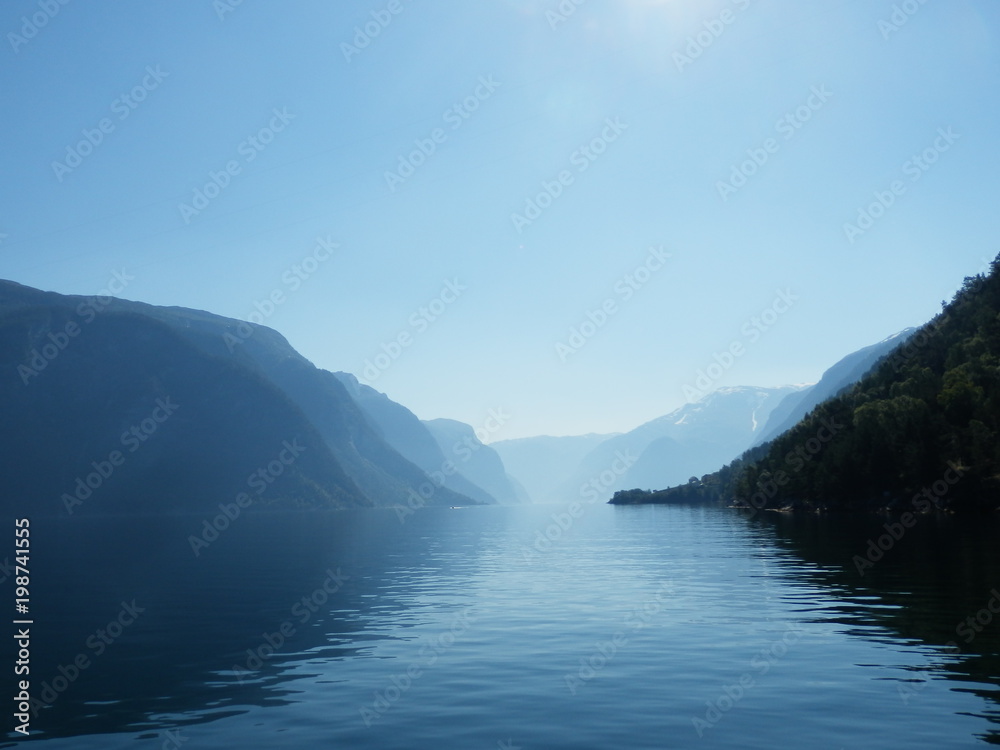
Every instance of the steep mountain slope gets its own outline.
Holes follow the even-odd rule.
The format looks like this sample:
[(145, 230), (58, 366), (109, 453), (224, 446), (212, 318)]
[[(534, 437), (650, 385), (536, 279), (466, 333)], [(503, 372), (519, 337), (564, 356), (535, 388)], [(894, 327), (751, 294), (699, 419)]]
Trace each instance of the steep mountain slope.
[(798, 391), (800, 386), (785, 386), (776, 388), (731, 387), (716, 390), (694, 404), (687, 404), (671, 413), (648, 422), (625, 434), (606, 440), (584, 457), (562, 491), (567, 499), (578, 496), (581, 487), (592, 482), (613, 467), (617, 457), (624, 456), (632, 463), (626, 472), (618, 472), (612, 484), (602, 480), (598, 482), (604, 491), (634, 487), (661, 488), (684, 482), (691, 476), (709, 472), (741, 453), (783, 398)]
[(251, 371), (203, 353), (165, 325), (146, 316), (105, 312), (80, 330), (75, 313), (57, 306), (25, 309), (0, 316), (0, 409), (5, 427), (0, 433), (0, 462), (5, 487), (0, 503), (8, 511), (40, 515), (190, 511), (219, 512), (218, 503), (233, 504), (242, 492), (256, 505), (339, 508), (372, 505), (372, 500), (346, 475), (315, 428), (283, 392)]
[[(430, 427), (405, 407), (391, 400), (384, 394), (360, 382), (351, 374), (340, 372), (334, 373), (383, 439), (402, 456), (421, 469), (437, 483), (448, 489), (484, 504), (494, 504), (501, 500), (469, 477), (466, 463), (446, 454)], [(456, 467), (457, 471), (453, 470), (449, 462)]]
[[(134, 322), (159, 323), (188, 345), (185, 357), (195, 353), (226, 365), (233, 372), (267, 385), (298, 411), (300, 418), (324, 440), (326, 450), (364, 497), (363, 504), (390, 505), (406, 502), (412, 489), (427, 481), (426, 473), (396, 452), (375, 430), (333, 373), (320, 370), (295, 351), (281, 335), (271, 329), (194, 310), (174, 307), (160, 307), (122, 300), (65, 296), (37, 290), (10, 282), (0, 282), (0, 319), (7, 325), (26, 329), (21, 340), (15, 335), (11, 349), (5, 349), (17, 385), (23, 385), (17, 369), (30, 364), (31, 352), (52, 344), (48, 334), (59, 335), (60, 331), (29, 323), (31, 311), (58, 313), (63, 325), (73, 324), (78, 332), (67, 341), (66, 350), (88, 350), (95, 326), (114, 315), (124, 315)], [(435, 504), (464, 505), (474, 501), (447, 488), (440, 488), (428, 502)], [(32, 388), (55, 389), (55, 384), (44, 386), (47, 369), (26, 377)], [(116, 347), (114, 357), (127, 359), (129, 351)], [(103, 354), (97, 349), (89, 356), (96, 362)], [(253, 419), (253, 409), (247, 408), (245, 419)]]
[(882, 358), (907, 341), (918, 329), (909, 328), (880, 342), (857, 351), (845, 357), (826, 371), (818, 383), (786, 397), (772, 412), (765, 426), (753, 442), (752, 447), (771, 440), (793, 427), (818, 405), (856, 383)]
[(460, 475), (476, 486), (482, 488), (500, 503), (509, 504), (528, 502), (527, 494), (509, 477), (502, 460), (498, 453), (478, 439), (473, 428), (469, 425), (458, 421), (446, 419), (436, 419), (423, 422), (434, 437), (444, 456), (456, 466)]
[[(335, 374), (319, 369), (293, 349), (283, 336), (272, 329), (182, 308), (159, 308), (141, 305), (147, 314), (162, 316), (170, 323), (181, 322), (183, 332), (202, 348), (218, 356), (235, 356), (248, 367), (258, 368), (262, 376), (274, 382), (300, 407), (318, 429), (345, 470), (380, 505), (404, 504), (409, 500), (411, 489), (421, 487), (428, 479), (424, 470), (392, 447), (353, 399)], [(474, 500), (447, 486), (438, 486), (426, 503), (436, 505), (465, 505), (489, 500)]]

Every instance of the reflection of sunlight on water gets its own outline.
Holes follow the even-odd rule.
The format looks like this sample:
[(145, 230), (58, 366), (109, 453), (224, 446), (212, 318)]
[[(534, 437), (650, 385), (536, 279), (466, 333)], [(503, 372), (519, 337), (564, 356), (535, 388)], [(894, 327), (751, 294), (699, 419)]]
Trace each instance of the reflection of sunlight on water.
[[(80, 547), (83, 526), (72, 527), (77, 540), (49, 551), (48, 564), (68, 553), (102, 577), (67, 574), (64, 601), (46, 591), (39, 595), (68, 609), (55, 614), (49, 675), (78, 649), (80, 640), (128, 590), (147, 604), (147, 611), (93, 669), (37, 720), (51, 747), (78, 750), (132, 746), (137, 735), (164, 743), (166, 731), (182, 731), (197, 747), (268, 746), (294, 726), (296, 746), (409, 747), (438, 740), (487, 747), (519, 730), (523, 746), (567, 748), (566, 725), (596, 746), (662, 747), (663, 733), (696, 739), (690, 717), (703, 717), (722, 689), (748, 673), (754, 682), (704, 735), (721, 746), (774, 747), (786, 730), (810, 734), (819, 746), (951, 746), (989, 731), (996, 714), (998, 633), (985, 627), (962, 655), (948, 656), (942, 648), (961, 617), (975, 613), (989, 598), (971, 596), (1000, 566), (964, 529), (932, 529), (899, 548), (860, 584), (849, 565), (851, 552), (869, 530), (842, 528), (839, 519), (786, 517), (749, 523), (731, 511), (698, 508), (594, 506), (559, 542), (528, 562), (519, 547), (557, 507), (430, 509), (399, 525), (391, 513), (248, 516), (229, 546), (214, 547), (212, 560), (194, 559), (183, 545), (186, 521), (133, 526), (131, 542), (90, 533), (98, 547)], [(322, 587), (329, 570), (343, 573), (324, 604), (302, 622), (292, 609)], [(975, 608), (955, 592), (954, 550), (963, 550), (978, 572), (962, 580)], [(580, 659), (599, 664), (570, 694), (564, 677), (581, 671)], [(913, 564), (927, 542), (938, 556)], [(139, 575), (117, 563), (130, 553)]]

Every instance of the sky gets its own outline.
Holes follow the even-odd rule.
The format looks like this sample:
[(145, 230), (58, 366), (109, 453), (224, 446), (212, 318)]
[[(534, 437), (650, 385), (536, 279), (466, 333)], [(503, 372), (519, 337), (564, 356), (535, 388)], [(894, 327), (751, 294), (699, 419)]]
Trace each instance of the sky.
[(350, 372), (426, 419), (446, 417), (490, 428), (489, 439), (626, 431), (719, 387), (815, 382), (840, 357), (933, 317), (964, 281), (998, 254), (997, 170), (1000, 165), (1000, 6), (993, 0), (796, 0), (361, 0), (189, 0), (92, 4), (77, 0), (7, 0), (0, 8), (0, 154), (0, 278), (70, 295), (112, 291), (122, 298), (201, 309), (273, 327), (319, 367)]

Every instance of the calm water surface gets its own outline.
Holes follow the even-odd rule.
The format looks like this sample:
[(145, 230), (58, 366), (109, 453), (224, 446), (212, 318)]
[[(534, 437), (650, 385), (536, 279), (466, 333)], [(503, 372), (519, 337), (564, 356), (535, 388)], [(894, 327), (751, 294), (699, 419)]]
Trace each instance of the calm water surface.
[[(78, 750), (120, 748), (540, 748), (962, 748), (1000, 742), (1000, 626), (988, 609), (1000, 580), (996, 521), (923, 519), (861, 576), (852, 560), (888, 520), (776, 516), (747, 520), (734, 511), (702, 508), (585, 506), (582, 518), (569, 518), (562, 507), (424, 510), (400, 522), (393, 511), (243, 516), (196, 558), (186, 538), (202, 525), (199, 516), (34, 522), (32, 691), (37, 695), (82, 653), (89, 663), (33, 721), (32, 746)], [(125, 603), (137, 612), (115, 625)], [(2, 596), (14, 598), (10, 580)]]

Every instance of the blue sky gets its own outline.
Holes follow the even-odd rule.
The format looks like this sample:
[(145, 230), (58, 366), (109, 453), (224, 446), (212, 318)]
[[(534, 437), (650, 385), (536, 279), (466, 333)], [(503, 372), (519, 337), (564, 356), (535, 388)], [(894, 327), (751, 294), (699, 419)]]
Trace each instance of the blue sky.
[(249, 0), (107, 3), (9, 0), (0, 11), (3, 169), (0, 231), (0, 277), (63, 293), (96, 294), (122, 269), (133, 278), (119, 296), (157, 304), (190, 306), (245, 320), (255, 312), (321, 368), (353, 372), (425, 418), (449, 417), (480, 426), (496, 408), (511, 416), (493, 438), (626, 430), (678, 407), (714, 362), (708, 387), (814, 382), (838, 357), (930, 318), (963, 282), (998, 253), (997, 169), (1000, 164), (1000, 6), (991, 0), (832, 0), (824, 3), (765, 0), (499, 0), (404, 0), (343, 3)]

